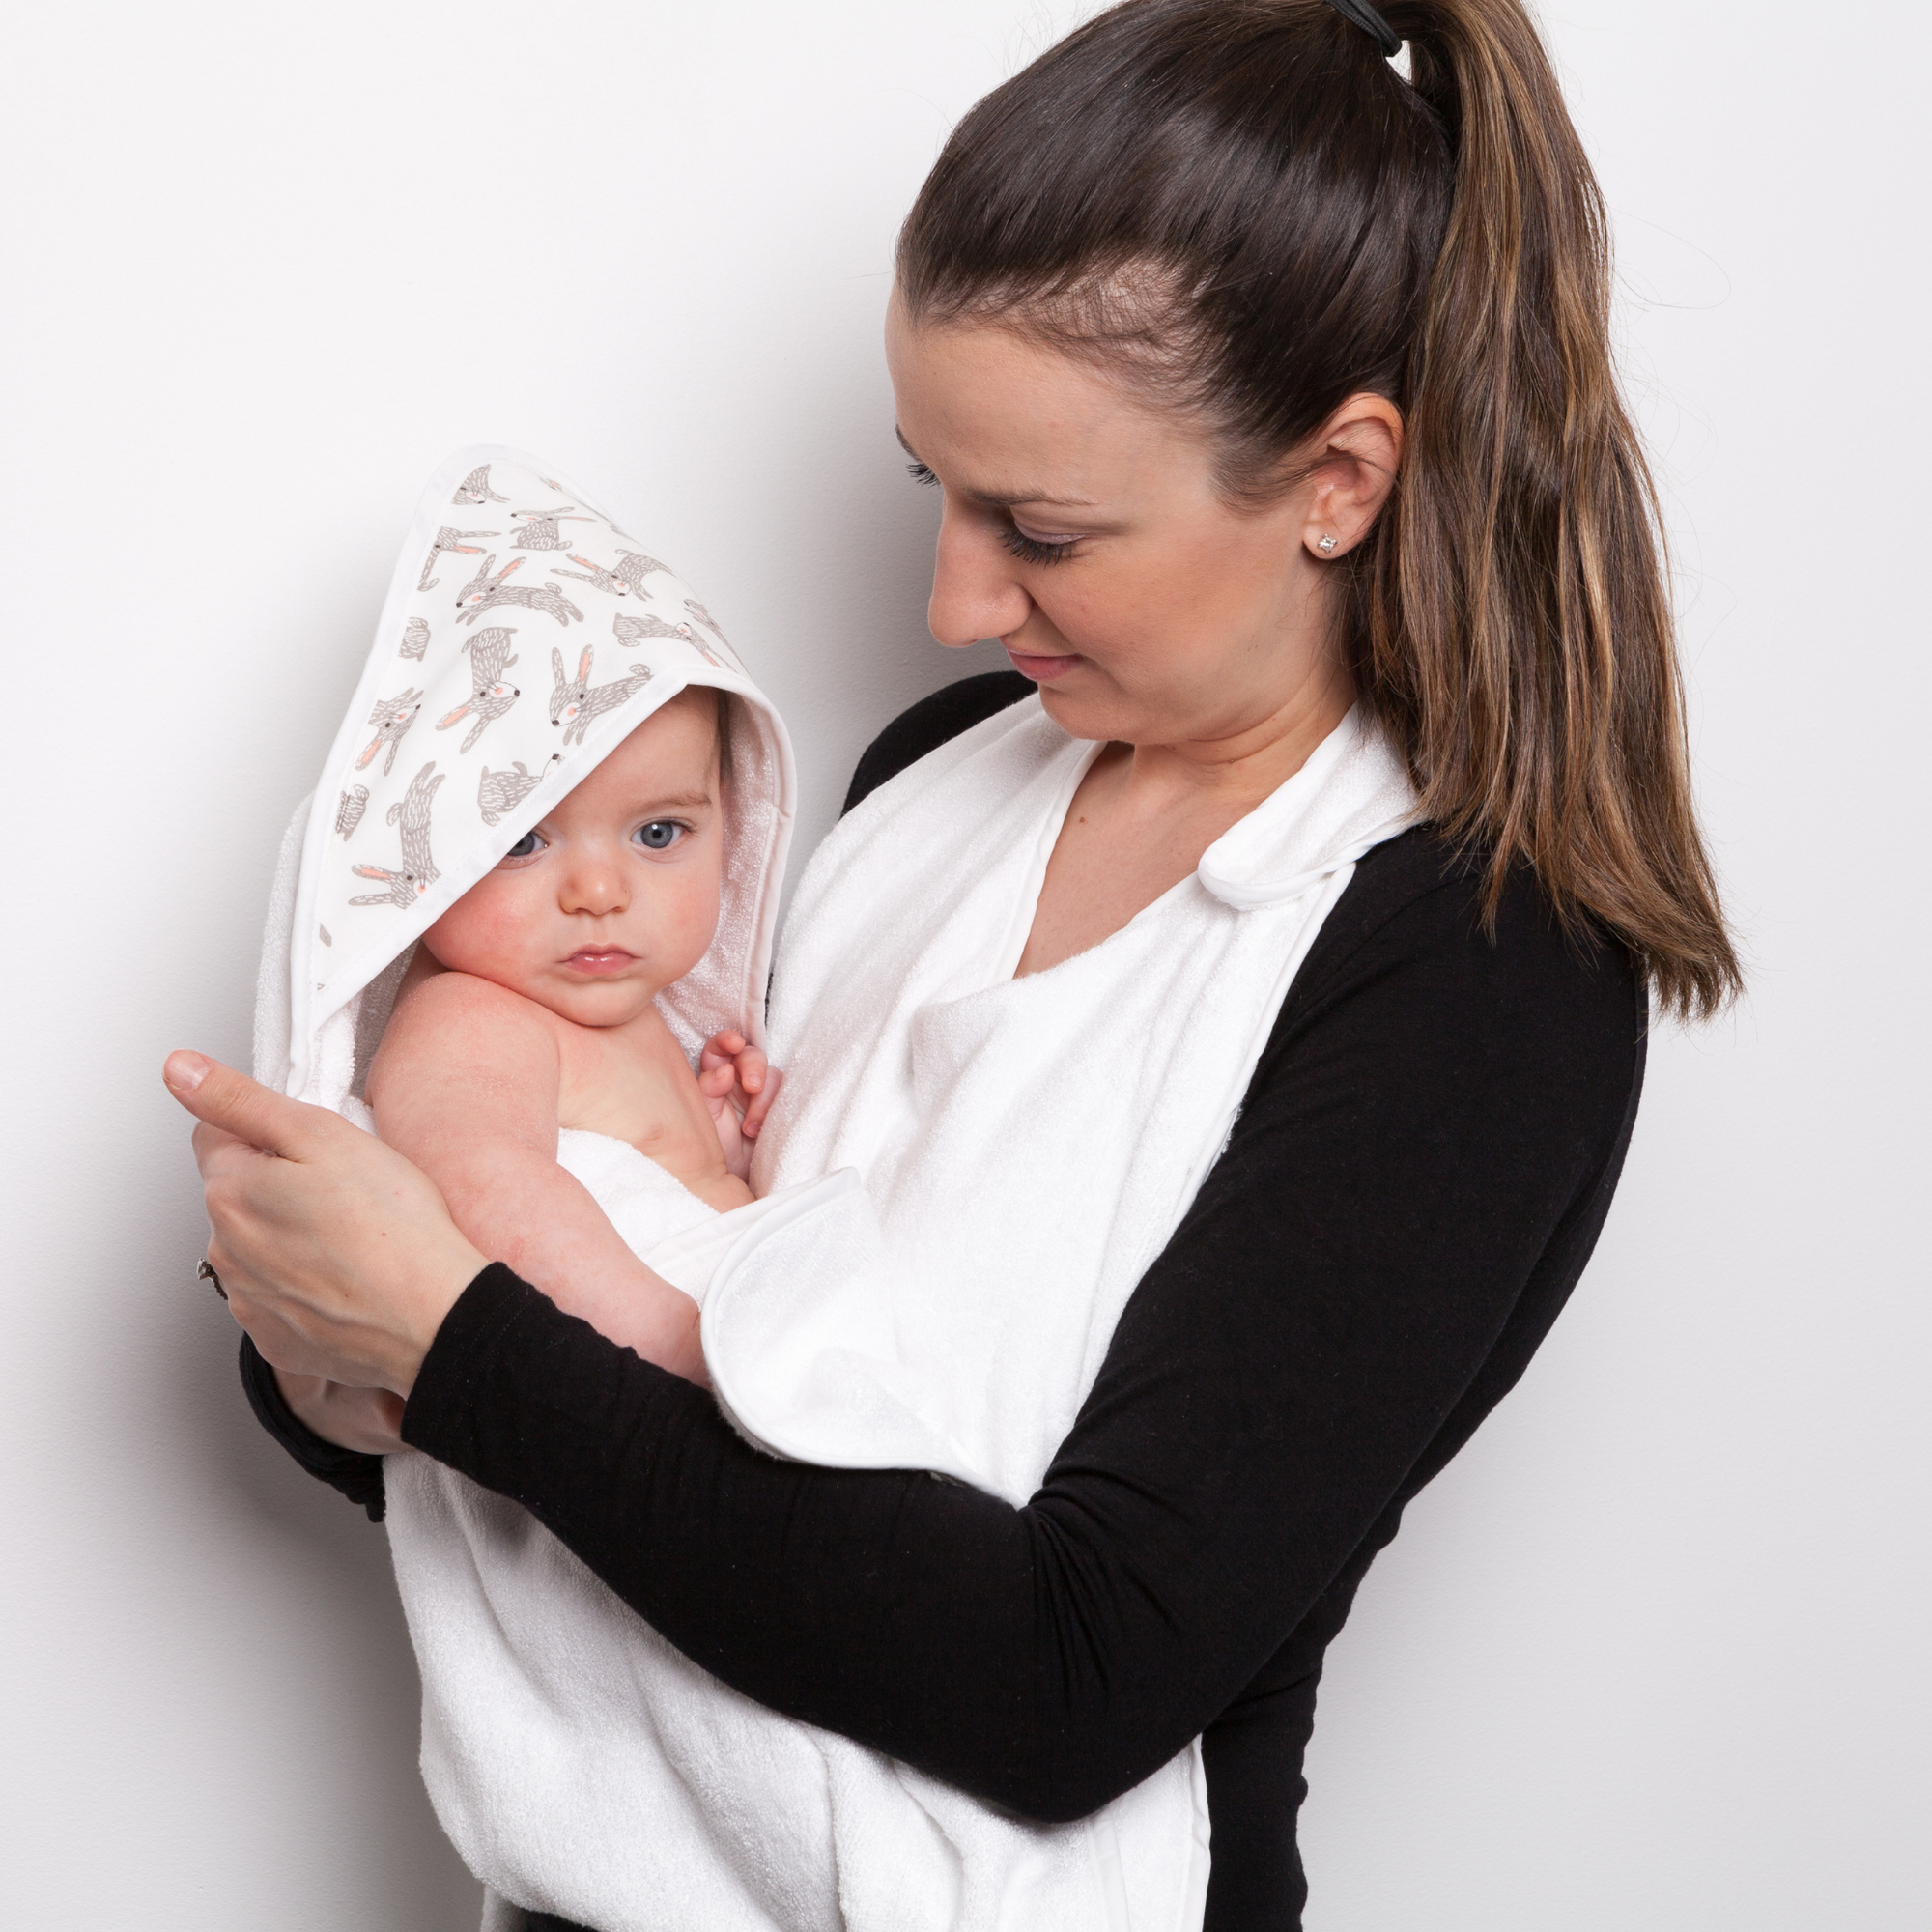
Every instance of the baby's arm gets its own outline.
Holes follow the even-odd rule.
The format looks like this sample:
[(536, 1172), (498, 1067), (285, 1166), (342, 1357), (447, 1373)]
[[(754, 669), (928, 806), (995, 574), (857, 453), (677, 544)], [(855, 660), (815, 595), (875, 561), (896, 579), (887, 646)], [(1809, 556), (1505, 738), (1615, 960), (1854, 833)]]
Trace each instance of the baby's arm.
[(548, 1015), (524, 997), (472, 976), (450, 971), (424, 980), (397, 1006), (371, 1068), (367, 1094), (383, 1138), (420, 1167), (440, 1186), (457, 1226), (474, 1245), (534, 1284), (561, 1307), (639, 1356), (704, 1383), (696, 1304), (643, 1264), (620, 1237), (587, 1190), (556, 1163), (560, 1065), (556, 1033)]

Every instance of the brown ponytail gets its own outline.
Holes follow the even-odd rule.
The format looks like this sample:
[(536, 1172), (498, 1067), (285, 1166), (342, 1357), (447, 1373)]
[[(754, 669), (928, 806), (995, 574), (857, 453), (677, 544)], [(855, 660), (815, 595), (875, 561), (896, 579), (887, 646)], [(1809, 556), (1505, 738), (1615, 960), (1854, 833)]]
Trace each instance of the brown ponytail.
[(1063, 41), (967, 115), (934, 167), (899, 239), (898, 288), (912, 315), (928, 322), (998, 320), (1067, 350), (1125, 362), (1168, 399), (1215, 424), (1230, 498), (1254, 501), (1279, 488), (1289, 460), (1349, 395), (1369, 389), (1396, 400), (1409, 427), (1403, 470), (1379, 526), (1347, 560), (1342, 623), (1360, 691), (1406, 754), (1429, 817), (1490, 853), (1492, 902), (1513, 865), (1531, 864), (1560, 919), (1606, 927), (1640, 958), (1665, 1009), (1704, 1016), (1741, 983), (1691, 807), (1682, 700), (1653, 485), (1616, 384), (1609, 340), (1609, 247), (1600, 193), (1543, 48), (1520, 0), (1394, 0), (1378, 10), (1409, 45), (1411, 82), (1404, 82), (1368, 35), (1322, 0), (1125, 0)]

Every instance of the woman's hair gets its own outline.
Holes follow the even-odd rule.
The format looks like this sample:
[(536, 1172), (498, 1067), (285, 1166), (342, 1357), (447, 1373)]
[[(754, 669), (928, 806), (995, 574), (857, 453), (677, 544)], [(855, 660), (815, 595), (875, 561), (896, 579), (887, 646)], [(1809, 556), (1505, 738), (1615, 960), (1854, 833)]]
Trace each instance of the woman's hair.
[(1344, 646), (1359, 691), (1406, 758), (1426, 817), (1490, 853), (1490, 910), (1514, 866), (1526, 860), (1566, 924), (1600, 923), (1634, 952), (1666, 1009), (1704, 1016), (1739, 988), (1740, 975), (1691, 807), (1683, 706), (1654, 487), (1615, 379), (1609, 335), (1610, 252), (1601, 194), (1534, 27), (1519, 0), (1395, 0), (1378, 10), (1409, 45), (1408, 81), (1327, 0), (1125, 0), (1080, 28), (978, 104), (953, 132), (903, 227), (896, 259), (900, 298), (917, 324), (992, 323), (1129, 372), (1162, 401), (1210, 424), (1224, 494), (1234, 502), (1264, 502), (1296, 480), (1293, 458), (1351, 394), (1387, 395), (1406, 415), (1406, 452), (1387, 509), (1336, 571)]

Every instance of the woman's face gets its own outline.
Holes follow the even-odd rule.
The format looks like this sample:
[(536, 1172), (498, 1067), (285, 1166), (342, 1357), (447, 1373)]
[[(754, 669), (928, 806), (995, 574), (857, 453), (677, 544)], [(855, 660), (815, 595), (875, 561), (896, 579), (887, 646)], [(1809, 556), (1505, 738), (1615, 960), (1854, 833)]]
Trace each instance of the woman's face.
[[(1212, 447), (1204, 432), (1139, 400), (1121, 379), (993, 326), (915, 326), (895, 299), (886, 335), (900, 437), (919, 476), (944, 492), (929, 619), (935, 638), (953, 647), (997, 636), (1021, 672), (1038, 682), (1047, 711), (1073, 736), (1149, 745), (1237, 740), (1318, 707), (1340, 714), (1353, 696), (1333, 646), (1327, 565), (1314, 546), (1332, 533), (1338, 557), (1367, 530), (1391, 477), (1401, 419), (1381, 398), (1354, 398), (1343, 410), (1368, 421), (1367, 437), (1342, 428), (1363, 450), (1319, 465), (1311, 477), (1260, 509), (1233, 508), (1215, 489)], [(1311, 452), (1326, 458), (1334, 423)], [(1372, 442), (1388, 457), (1378, 471)]]

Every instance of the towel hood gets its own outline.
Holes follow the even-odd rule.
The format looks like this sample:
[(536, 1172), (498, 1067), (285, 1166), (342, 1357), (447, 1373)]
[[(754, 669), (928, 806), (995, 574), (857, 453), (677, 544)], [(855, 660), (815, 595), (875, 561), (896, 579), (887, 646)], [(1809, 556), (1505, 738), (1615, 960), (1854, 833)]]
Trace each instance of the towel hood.
[(481, 445), (452, 454), (430, 478), (403, 548), (365, 667), (310, 803), (290, 828), (264, 945), (264, 996), (256, 1045), (257, 1076), (294, 1095), (338, 1108), (359, 1089), (406, 963), (421, 934), (643, 720), (690, 686), (715, 687), (732, 697), (732, 762), (720, 927), (703, 961), (659, 999), (667, 1019), (688, 1049), (725, 1025), (759, 1037), (777, 910), (795, 809), (795, 768), (785, 728), (691, 587), (551, 468), (514, 449)]

